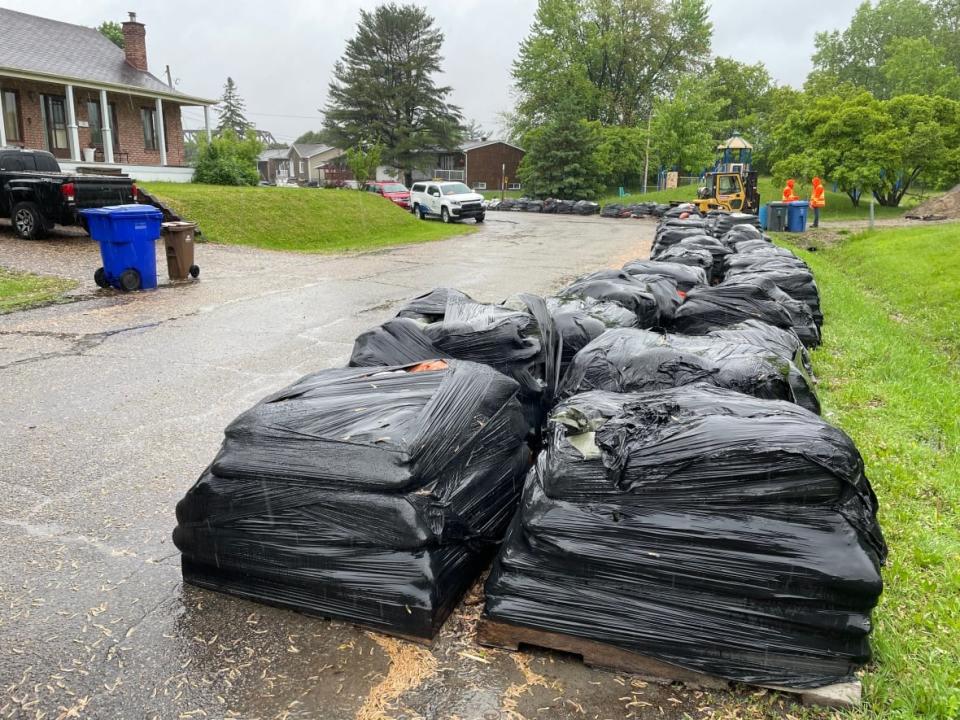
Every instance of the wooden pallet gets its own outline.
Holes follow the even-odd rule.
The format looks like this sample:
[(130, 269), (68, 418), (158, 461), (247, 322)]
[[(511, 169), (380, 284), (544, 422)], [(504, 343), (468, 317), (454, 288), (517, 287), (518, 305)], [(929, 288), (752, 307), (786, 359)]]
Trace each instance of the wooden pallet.
[[(533, 646), (580, 656), (585, 664), (594, 667), (639, 675), (645, 680), (662, 683), (681, 682), (690, 687), (713, 689), (729, 689), (730, 682), (722, 678), (684, 668), (634, 652), (603, 643), (582, 638), (515, 625), (484, 617), (478, 622), (476, 638), (481, 645), (516, 651), (522, 646)], [(859, 706), (861, 699), (861, 682), (855, 681), (809, 689), (799, 689), (765, 685), (763, 687), (799, 696), (804, 705), (845, 708)]]

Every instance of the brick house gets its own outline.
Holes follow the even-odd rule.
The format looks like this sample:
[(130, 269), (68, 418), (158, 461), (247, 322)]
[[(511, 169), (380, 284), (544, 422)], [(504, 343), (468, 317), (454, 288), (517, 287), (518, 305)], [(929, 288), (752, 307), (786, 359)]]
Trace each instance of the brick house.
[(162, 82), (148, 71), (144, 24), (137, 22), (134, 12), (122, 26), (126, 49), (119, 48), (97, 30), (0, 8), (0, 118), (0, 145), (47, 150), (57, 156), (64, 171), (95, 172), (122, 172), (142, 180), (190, 181), (193, 173), (184, 156), (181, 107), (202, 107), (209, 134), (209, 107), (217, 101), (185, 95)]
[(435, 179), (464, 182), (472, 188), (482, 190), (500, 190), (501, 179), (505, 180), (506, 189), (515, 189), (520, 187), (517, 177), (517, 169), (526, 152), (522, 148), (504, 141), (484, 138), (463, 143), (455, 152), (440, 152), (436, 156), (435, 168), (413, 173), (413, 181), (428, 179)]

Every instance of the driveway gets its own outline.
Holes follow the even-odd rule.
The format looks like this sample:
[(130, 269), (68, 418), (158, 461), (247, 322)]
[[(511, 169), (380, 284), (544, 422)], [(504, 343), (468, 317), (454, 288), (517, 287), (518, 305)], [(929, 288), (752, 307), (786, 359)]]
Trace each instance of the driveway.
[(0, 316), (0, 611), (0, 717), (199, 718), (552, 717), (706, 717), (710, 710), (701, 692), (645, 684), (635, 678), (586, 668), (577, 659), (541, 652), (517, 654), (479, 649), (470, 638), (482, 601), (476, 589), (455, 612), (430, 650), (355, 628), (184, 586), (171, 538), (175, 504), (217, 451), (225, 424), (255, 401), (307, 372), (344, 363), (357, 333), (392, 316), (400, 302), (438, 285), (455, 286), (479, 299), (496, 301), (519, 291), (547, 293), (572, 276), (647, 255), (654, 223), (493, 213), (480, 233), (447, 241), (344, 256), (305, 256), (213, 245), (198, 246), (201, 281), (128, 296), (92, 288), (92, 271), (100, 264), (94, 243), (76, 236), (26, 244), (0, 228), (0, 265), (75, 277), (83, 283), (76, 302)]

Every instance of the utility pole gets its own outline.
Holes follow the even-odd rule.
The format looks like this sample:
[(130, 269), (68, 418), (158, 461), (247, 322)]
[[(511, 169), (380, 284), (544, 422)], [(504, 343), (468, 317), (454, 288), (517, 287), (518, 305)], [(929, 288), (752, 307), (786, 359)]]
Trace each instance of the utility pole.
[(501, 193), (500, 197), (501, 203), (504, 199), (505, 181), (505, 163), (502, 163), (501, 172)]
[(648, 117), (646, 145), (643, 178), (643, 185), (642, 194), (646, 194), (648, 185), (649, 158), (650, 150), (650, 139), (652, 120), (652, 115), (653, 111), (651, 107)]

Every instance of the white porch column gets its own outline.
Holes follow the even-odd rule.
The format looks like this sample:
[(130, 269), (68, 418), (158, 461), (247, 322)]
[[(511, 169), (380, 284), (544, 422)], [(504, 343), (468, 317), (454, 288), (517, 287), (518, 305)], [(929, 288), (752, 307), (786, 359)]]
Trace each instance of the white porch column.
[(203, 109), (204, 117), (204, 121), (206, 133), (207, 140), (209, 143), (212, 139), (212, 135), (209, 112), (209, 107), (204, 105)]
[(66, 88), (67, 119), (68, 135), (68, 142), (72, 160), (77, 161), (81, 161), (81, 153), (79, 139), (78, 127), (76, 117), (73, 86), (68, 84)]
[(156, 98), (156, 111), (157, 135), (158, 148), (160, 153), (160, 162), (161, 166), (167, 166), (167, 158), (165, 132), (165, 127), (162, 102), (161, 98)]
[(0, 147), (5, 147), (7, 141), (5, 127), (5, 117), (3, 103), (3, 96), (2, 87), (0, 87)]
[(114, 130), (111, 126), (111, 116), (107, 99), (107, 94), (105, 90), (100, 90), (100, 96), (102, 135), (102, 140), (104, 151), (105, 163), (114, 164), (113, 135)]

